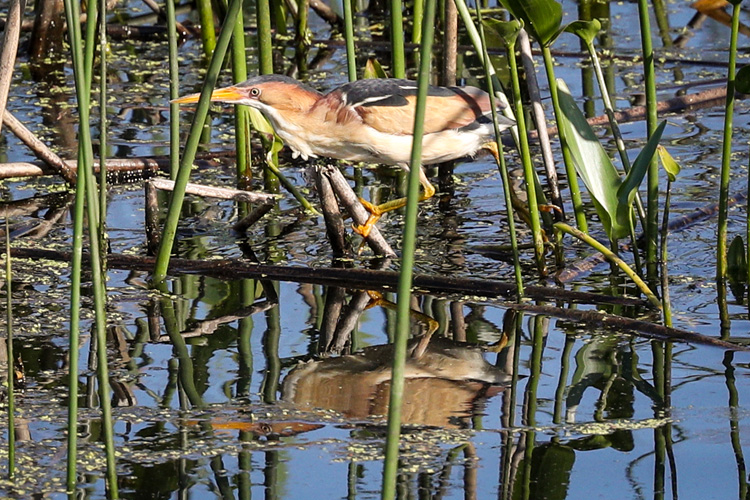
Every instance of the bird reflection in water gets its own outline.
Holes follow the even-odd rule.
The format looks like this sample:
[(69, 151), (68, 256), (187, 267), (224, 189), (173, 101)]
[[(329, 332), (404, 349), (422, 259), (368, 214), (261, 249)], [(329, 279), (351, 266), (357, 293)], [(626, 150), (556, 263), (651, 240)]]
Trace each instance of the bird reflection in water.
[[(509, 374), (486, 361), (480, 348), (474, 345), (432, 335), (437, 325), (435, 321), (415, 312), (417, 319), (427, 322), (427, 334), (409, 339), (405, 369), (405, 381), (402, 417), (403, 424), (444, 427), (465, 427), (464, 420), (472, 416), (482, 400), (502, 392), (511, 379)], [(288, 373), (282, 384), (282, 399), (301, 408), (318, 408), (334, 410), (351, 419), (369, 419), (387, 414), (393, 354), (393, 344), (367, 347), (354, 354), (300, 363)], [(388, 306), (384, 300), (374, 294), (373, 304)]]

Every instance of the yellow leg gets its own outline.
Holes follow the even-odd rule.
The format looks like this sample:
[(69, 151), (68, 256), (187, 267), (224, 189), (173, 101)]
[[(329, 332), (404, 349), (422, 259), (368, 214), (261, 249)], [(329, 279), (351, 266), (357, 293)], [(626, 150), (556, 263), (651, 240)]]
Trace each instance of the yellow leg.
[[(374, 205), (363, 199), (359, 199), (363, 205), (371, 214), (365, 224), (361, 225), (352, 225), (354, 231), (364, 237), (368, 236), (372, 228), (379, 219), (384, 213), (404, 207), (408, 198), (401, 198), (377, 205)], [(427, 177), (420, 166), (419, 175), (420, 173), (420, 181), (423, 191), (418, 200), (420, 202), (430, 198), (435, 194), (436, 190)]]
[[(420, 340), (410, 354), (410, 358), (417, 359), (421, 358), (426, 351), (430, 340), (435, 331), (440, 327), (439, 323), (434, 319), (428, 315), (410, 308), (409, 316), (424, 324), (426, 330), (424, 334), (419, 336)], [(368, 309), (378, 306), (393, 310), (398, 306), (396, 304), (384, 298), (381, 293), (369, 290), (367, 292), (370, 297), (370, 303), (365, 307)]]

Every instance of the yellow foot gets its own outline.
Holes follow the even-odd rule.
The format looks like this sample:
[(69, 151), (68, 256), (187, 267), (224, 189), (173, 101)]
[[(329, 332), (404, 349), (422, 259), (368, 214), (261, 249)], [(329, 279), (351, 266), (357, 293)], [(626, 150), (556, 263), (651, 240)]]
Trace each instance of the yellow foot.
[(352, 228), (356, 233), (360, 234), (363, 238), (367, 238), (372, 228), (380, 218), (383, 212), (376, 206), (361, 198), (360, 201), (365, 208), (370, 214), (368, 220), (362, 225), (352, 224)]
[(562, 209), (559, 207), (555, 205), (549, 204), (542, 204), (538, 206), (539, 210), (545, 212), (552, 212), (554, 211), (558, 213), (563, 213)]

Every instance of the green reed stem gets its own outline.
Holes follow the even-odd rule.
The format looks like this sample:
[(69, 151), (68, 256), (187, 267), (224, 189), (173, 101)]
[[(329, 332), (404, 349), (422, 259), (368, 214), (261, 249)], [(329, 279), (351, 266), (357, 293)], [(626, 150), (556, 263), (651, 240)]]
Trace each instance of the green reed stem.
[[(274, 70), (273, 66), (271, 12), (271, 8), (269, 0), (256, 0), (256, 12), (258, 32), (257, 37), (258, 47), (259, 69), (259, 74), (272, 74)], [(265, 161), (264, 164), (264, 186), (267, 191), (274, 193), (278, 192), (279, 179), (267, 165), (272, 162)], [(272, 143), (262, 138), (263, 144), (267, 151), (272, 149)], [(278, 163), (277, 158), (277, 154), (273, 152), (274, 158), (273, 163)]]
[[(505, 161), (503, 148), (498, 123), (498, 118), (494, 85), (491, 69), (492, 64), (489, 54), (486, 50), (483, 53), (483, 63), (485, 71), (495, 133), (495, 139), (498, 149), (498, 168), (501, 174), (508, 226), (514, 260), (514, 268), (517, 293), (517, 298), (520, 300), (524, 295), (524, 289), (522, 273), (520, 263), (519, 251), (512, 204), (511, 189), (513, 189), (510, 183), (508, 170)], [(476, 12), (478, 23), (480, 39), (483, 47), (487, 47), (482, 21), (482, 16), (479, 2), (476, 5)], [(509, 58), (513, 55), (509, 49)]]
[(210, 102), (210, 96), (216, 83), (234, 28), (241, 6), (241, 0), (231, 0), (208, 68), (200, 98), (192, 123), (176, 179), (157, 257), (153, 276), (153, 280), (157, 283), (163, 281), (166, 277), (186, 189), (195, 156), (199, 145), (202, 128), (208, 113)]
[(587, 234), (562, 222), (554, 223), (555, 228), (573, 236), (584, 242), (599, 252), (610, 262), (618, 266), (638, 287), (654, 307), (661, 310), (662, 306), (660, 301), (647, 285), (630, 266), (608, 248)]
[(412, 42), (416, 44), (421, 43), (422, 37), (421, 39), (422, 32), (421, 27), (423, 22), (424, 12), (424, 0), (413, 0), (412, 19)]
[(544, 259), (544, 244), (542, 236), (541, 226), (536, 189), (536, 174), (532, 163), (521, 93), (518, 67), (515, 56), (515, 46), (507, 46), (509, 64), (513, 90), (514, 107), (516, 111), (516, 120), (519, 133), (520, 153), (523, 165), (528, 207), (531, 221), (536, 263), (542, 273), (545, 266)]
[[(166, 0), (166, 7), (168, 30), (169, 60), (170, 100), (171, 101), (179, 97), (179, 72), (178, 49), (178, 37), (176, 23), (176, 17), (174, 0)], [(170, 177), (173, 181), (177, 175), (179, 167), (180, 151), (180, 117), (179, 110), (180, 106), (178, 103), (170, 102)]]
[[(657, 128), (657, 108), (654, 59), (651, 37), (648, 0), (638, 0), (638, 5), (644, 73), (644, 80), (646, 97), (647, 117), (647, 136), (651, 136)], [(652, 280), (656, 280), (657, 270), (657, 244), (659, 227), (658, 222), (658, 211), (659, 177), (658, 162), (655, 156), (649, 167), (647, 186), (646, 224), (645, 230), (646, 240), (646, 254), (647, 276)]]
[[(298, 12), (296, 22), (296, 26), (295, 41), (296, 45), (295, 50), (295, 55), (300, 76), (303, 78), (307, 76), (308, 70), (308, 64), (307, 60), (309, 49), (309, 45), (310, 35), (308, 29), (309, 0), (297, 0), (297, 6)], [(348, 54), (348, 46), (347, 48), (347, 56)]]
[(210, 0), (198, 0), (197, 3), (201, 27), (201, 37), (203, 45), (204, 55), (206, 58), (211, 57), (217, 44), (215, 32), (214, 15), (212, 5)]
[(732, 25), (730, 41), (725, 114), (722, 150), (722, 157), (719, 200), (719, 208), (717, 254), (717, 265), (716, 280), (722, 283), (725, 279), (727, 272), (727, 238), (729, 183), (731, 172), (731, 158), (733, 123), (733, 115), (735, 95), (736, 60), (740, 10), (740, 1), (735, 0), (732, 12)]
[[(78, 199), (85, 196), (89, 226), (92, 280), (95, 314), (95, 333), (98, 343), (98, 370), (101, 399), (102, 425), (105, 444), (107, 471), (107, 488), (110, 498), (119, 498), (118, 492), (109, 388), (107, 367), (105, 303), (106, 299), (105, 281), (102, 269), (100, 242), (98, 237), (99, 217), (95, 178), (93, 172), (93, 157), (90, 127), (90, 88), (89, 84), (90, 72), (86, 75), (80, 28), (80, 14), (77, 2), (70, 0), (65, 0), (66, 19), (69, 27), (68, 33), (72, 54), (79, 118), (78, 186), (84, 189), (76, 191), (76, 206), (83, 206), (83, 200)], [(74, 245), (77, 238), (81, 238), (83, 227), (82, 223), (74, 229)], [(71, 337), (75, 335), (75, 329), (71, 320)], [(72, 299), (75, 292), (71, 291)], [(73, 311), (77, 306), (72, 306)]]
[(12, 297), (12, 277), (11, 254), (10, 229), (8, 218), (6, 214), (5, 223), (5, 242), (6, 256), (5, 261), (6, 273), (5, 277), (6, 287), (6, 331), (7, 369), (8, 411), (7, 415), (8, 423), (8, 476), (11, 480), (15, 476), (16, 460), (15, 435), (15, 398), (14, 387), (15, 383), (14, 374), (14, 364), (15, 356), (13, 346), (13, 320)]
[(661, 268), (660, 272), (661, 278), (661, 297), (665, 327), (673, 327), (671, 304), (670, 299), (668, 279), (668, 259), (667, 246), (668, 224), (671, 196), (671, 188), (672, 182), (668, 178), (667, 182), (660, 239), (660, 252), (661, 256), (660, 261)]
[(99, 6), (96, 0), (87, 3), (86, 33), (85, 31), (83, 70), (85, 75), (86, 87), (88, 89), (92, 88), (93, 74), (93, 62), (95, 51), (95, 44), (97, 23)]
[(402, 6), (401, 0), (390, 0), (391, 43), (392, 59), (392, 74), (394, 78), (405, 78), (404, 32)]
[(269, 74), (273, 73), (273, 59), (272, 48), (271, 25), (271, 17), (269, 0), (256, 0), (257, 18), (258, 31), (257, 34), (258, 40), (259, 74)]
[(401, 424), (401, 415), (404, 387), (404, 374), (407, 342), (410, 330), (411, 290), (416, 242), (417, 208), (419, 195), (422, 148), (427, 93), (430, 79), (432, 43), (434, 39), (434, 22), (436, 10), (436, 0), (427, 0), (425, 4), (425, 14), (422, 26), (422, 44), (420, 50), (420, 65), (412, 147), (402, 247), (402, 253), (397, 304), (397, 324), (388, 413), (388, 425), (381, 499), (390, 500), (395, 498)]
[[(99, 157), (100, 161), (99, 184), (99, 228), (98, 235), (102, 248), (108, 248), (106, 227), (107, 215), (107, 167), (106, 163), (107, 153), (107, 133), (108, 129), (107, 118), (107, 49), (106, 16), (107, 0), (100, 0), (99, 12), (100, 12), (98, 25), (100, 63), (99, 69), (100, 77), (99, 107), (100, 111), (99, 129)], [(106, 270), (106, 255), (103, 255), (102, 267)]]
[[(250, 111), (247, 106), (235, 105), (235, 129), (236, 151), (236, 169), (238, 185), (243, 188), (249, 185), (251, 178), (251, 173), (250, 169), (252, 164), (251, 153), (251, 136)], [(234, 32), (232, 38), (232, 52), (231, 50), (233, 79), (236, 84), (248, 79), (247, 64), (243, 14), (241, 9), (234, 24)]]
[(357, 78), (356, 55), (355, 50), (353, 20), (353, 0), (342, 0), (343, 6), (345, 29), (346, 52), (347, 56), (347, 61), (348, 77), (349, 81), (355, 81)]
[[(588, 228), (583, 205), (579, 183), (573, 160), (567, 147), (563, 146), (562, 149), (564, 163), (572, 202), (577, 226), (583, 233), (588, 232)], [(555, 76), (553, 60), (549, 46), (542, 46), (542, 53), (552, 101), (556, 121), (559, 125), (561, 114), (557, 91), (557, 82)], [(560, 137), (560, 141), (564, 144), (566, 139), (562, 128), (558, 126), (558, 133)], [(519, 116), (522, 108), (517, 108)]]
[(280, 171), (276, 165), (271, 162), (266, 162), (268, 170), (276, 177), (277, 177), (279, 181), (293, 196), (303, 207), (308, 212), (316, 215), (320, 215), (318, 211), (314, 207), (300, 192), (294, 184)]
[(76, 485), (77, 475), (76, 465), (77, 459), (78, 396), (80, 317), (82, 257), (84, 214), (85, 207), (83, 194), (86, 188), (85, 175), (78, 175), (76, 182), (76, 194), (73, 215), (73, 231), (71, 265), (70, 331), (69, 338), (68, 368), (69, 372), (68, 389), (68, 431), (67, 480), (66, 484), (68, 493), (74, 491)]

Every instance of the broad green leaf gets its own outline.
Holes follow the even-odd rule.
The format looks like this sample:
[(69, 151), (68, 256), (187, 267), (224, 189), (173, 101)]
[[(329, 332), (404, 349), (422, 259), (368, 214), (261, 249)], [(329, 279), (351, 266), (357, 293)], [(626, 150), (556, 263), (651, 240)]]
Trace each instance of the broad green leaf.
[(739, 69), (736, 75), (735, 83), (735, 87), (738, 92), (745, 94), (750, 94), (750, 65), (746, 65)]
[(575, 102), (564, 80), (558, 79), (558, 92), (561, 114), (558, 124), (565, 138), (564, 147), (568, 148), (574, 161), (576, 170), (587, 187), (606, 232), (611, 242), (630, 234), (630, 217), (625, 221), (619, 221), (617, 217), (619, 200), (617, 194), (622, 182), (617, 170)]
[(549, 46), (560, 33), (563, 14), (562, 7), (559, 3), (554, 0), (501, 0), (502, 5), (517, 19), (523, 21), (525, 28), (534, 39), (543, 46)]
[(657, 151), (662, 165), (668, 176), (670, 182), (674, 182), (677, 176), (680, 173), (681, 167), (674, 159), (668, 151), (662, 146), (658, 146)]
[(564, 31), (575, 34), (583, 40), (587, 46), (592, 44), (596, 36), (601, 30), (601, 23), (597, 18), (590, 21), (578, 20), (571, 23), (566, 27)]
[(625, 177), (621, 185), (618, 189), (618, 220), (622, 221), (626, 218), (630, 221), (631, 213), (631, 208), (637, 191), (648, 170), (666, 125), (666, 121), (662, 121), (656, 129), (649, 139), (645, 147), (638, 155), (632, 165), (631, 169)]
[(380, 64), (376, 59), (368, 58), (363, 74), (363, 79), (369, 79), (388, 78), (386, 73)]
[(523, 21), (515, 19), (510, 21), (502, 21), (492, 18), (483, 18), (482, 23), (486, 29), (485, 34), (487, 41), (488, 48), (499, 48), (514, 47), (519, 33), (523, 26)]

